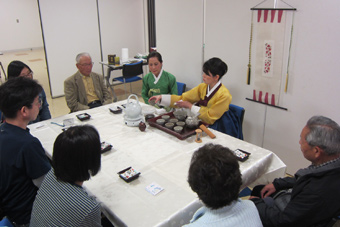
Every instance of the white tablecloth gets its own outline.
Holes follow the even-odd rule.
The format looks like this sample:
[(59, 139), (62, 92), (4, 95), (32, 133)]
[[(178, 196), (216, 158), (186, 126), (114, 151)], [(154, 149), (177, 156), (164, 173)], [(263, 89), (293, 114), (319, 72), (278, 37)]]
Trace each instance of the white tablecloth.
[[(185, 140), (181, 140), (158, 129), (148, 126), (145, 132), (141, 132), (137, 127), (129, 127), (124, 124), (123, 114), (114, 114), (109, 111), (109, 107), (115, 106), (126, 102), (126, 100), (86, 111), (73, 113), (29, 126), (31, 133), (39, 139), (49, 156), (52, 156), (54, 140), (58, 134), (62, 132), (61, 127), (50, 122), (62, 124), (64, 119), (70, 118), (74, 119), (75, 124), (91, 124), (100, 132), (101, 140), (112, 144), (114, 149), (102, 155), (102, 165), (101, 170), (95, 177), (84, 183), (86, 190), (102, 204), (103, 211), (116, 226), (180, 226), (189, 222), (194, 212), (201, 206), (196, 195), (190, 188), (187, 182), (187, 174), (192, 154), (199, 147), (207, 143), (214, 143), (229, 147), (232, 151), (238, 148), (251, 153), (248, 160), (240, 164), (244, 187), (254, 183), (268, 183), (277, 177), (281, 177), (285, 174), (286, 165), (272, 152), (213, 130), (216, 138), (212, 139), (205, 135), (202, 139), (202, 143), (195, 143), (195, 136), (190, 137)], [(141, 172), (140, 178), (128, 183), (119, 178), (117, 172), (131, 166)], [(155, 196), (149, 193), (145, 188), (152, 183), (158, 184), (165, 189)], [(80, 122), (74, 115), (85, 112), (91, 115), (91, 120)]]

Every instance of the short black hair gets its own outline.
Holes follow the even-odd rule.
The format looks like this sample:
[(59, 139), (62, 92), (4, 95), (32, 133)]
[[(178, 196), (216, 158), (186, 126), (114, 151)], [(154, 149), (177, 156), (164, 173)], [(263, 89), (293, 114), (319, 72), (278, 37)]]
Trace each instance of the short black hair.
[(99, 134), (93, 126), (87, 125), (77, 126), (71, 127), (59, 135), (58, 136), (55, 141), (53, 150), (52, 163), (57, 179), (61, 181), (68, 182), (73, 184), (77, 181), (85, 181), (90, 179), (90, 176), (95, 176), (99, 172), (101, 165), (101, 147)]
[(2, 111), (6, 118), (10, 118), (12, 119), (16, 117), (19, 110), (24, 106), (31, 108), (35, 98), (41, 93), (42, 89), (41, 85), (40, 85), (34, 80), (28, 78), (22, 77), (16, 77), (18, 78), (13, 78), (9, 80), (0, 86), (0, 110)]
[(212, 209), (218, 209), (228, 205), (233, 201), (237, 201), (242, 180), (238, 162), (236, 157), (230, 149), (219, 145), (208, 144), (198, 149), (192, 156), (188, 177), (188, 182), (193, 191), (196, 192), (200, 200), (208, 207)]
[(21, 72), (25, 67), (29, 69), (30, 72), (32, 72), (32, 71), (29, 66), (22, 62), (17, 60), (15, 60), (10, 63), (7, 68), (7, 74), (9, 79), (19, 77), (19, 76), (21, 73)]
[(162, 57), (160, 53), (156, 51), (154, 51), (150, 53), (147, 58), (147, 62), (149, 63), (149, 59), (153, 57), (156, 57), (160, 63), (163, 63)]
[(219, 58), (215, 57), (206, 61), (203, 65), (203, 72), (207, 75), (209, 75), (209, 71), (211, 73), (214, 78), (217, 75), (219, 75), (219, 80), (227, 73), (228, 69), (228, 65)]

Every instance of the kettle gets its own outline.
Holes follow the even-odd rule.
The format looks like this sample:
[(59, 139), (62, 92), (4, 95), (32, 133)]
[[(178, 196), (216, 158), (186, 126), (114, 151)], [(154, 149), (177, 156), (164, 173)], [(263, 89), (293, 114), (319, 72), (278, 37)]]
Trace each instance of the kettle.
[(190, 115), (188, 112), (188, 116), (185, 121), (186, 125), (190, 128), (196, 128), (199, 124), (198, 114), (194, 114), (190, 113)]
[[(139, 118), (142, 114), (142, 109), (137, 96), (134, 94), (132, 94), (128, 97), (127, 102), (125, 110), (124, 108), (125, 118), (131, 119), (135, 119)], [(130, 98), (133, 96), (135, 97), (137, 102), (130, 102)]]

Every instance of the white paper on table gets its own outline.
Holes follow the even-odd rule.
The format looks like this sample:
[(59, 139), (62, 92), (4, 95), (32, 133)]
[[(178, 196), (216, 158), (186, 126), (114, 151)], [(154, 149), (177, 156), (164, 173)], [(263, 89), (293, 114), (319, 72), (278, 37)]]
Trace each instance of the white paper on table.
[(151, 183), (150, 185), (146, 187), (146, 190), (153, 195), (156, 195), (163, 190), (165, 189), (156, 183)]

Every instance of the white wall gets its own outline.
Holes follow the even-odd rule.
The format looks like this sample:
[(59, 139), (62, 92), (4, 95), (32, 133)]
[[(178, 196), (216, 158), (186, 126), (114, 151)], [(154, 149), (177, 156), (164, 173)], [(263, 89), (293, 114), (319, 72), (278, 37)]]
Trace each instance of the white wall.
[(74, 1), (62, 0), (57, 1), (49, 0), (39, 0), (40, 4), (41, 18), (45, 43), (46, 58), (48, 67), (51, 91), (51, 96), (56, 97), (64, 95), (64, 80), (68, 77), (72, 75), (77, 71), (75, 58), (78, 53), (85, 52), (91, 53), (90, 54), (94, 63), (93, 70), (95, 72), (101, 73), (101, 66), (97, 63), (101, 60), (98, 22), (96, 4), (96, 0), (72, 0)]
[(202, 50), (203, 44), (203, 29), (202, 25), (203, 19), (203, 1), (193, 0), (171, 0), (166, 1), (155, 1), (156, 31), (156, 39), (157, 49), (161, 54), (163, 58), (163, 69), (173, 74), (179, 82), (186, 83), (188, 88), (192, 88), (196, 86), (201, 79), (202, 73), (202, 60), (203, 54)]
[[(147, 48), (145, 44), (145, 32), (144, 18), (146, 18), (144, 10), (144, 1), (138, 0), (132, 0), (128, 1), (120, 0), (99, 0), (99, 8), (100, 22), (102, 46), (103, 60), (107, 62), (109, 54), (115, 54), (121, 57), (121, 52), (122, 48), (128, 48), (129, 52), (129, 58), (132, 58), (139, 53), (143, 54), (147, 52)], [(111, 79), (113, 75), (118, 76), (122, 74), (121, 70), (117, 70), (111, 72)], [(104, 72), (106, 73), (106, 68)]]
[(301, 130), (309, 118), (314, 115), (325, 115), (340, 123), (338, 100), (340, 79), (338, 65), (339, 60), (337, 55), (340, 51), (339, 39), (340, 39), (340, 20), (338, 16), (340, 8), (340, 2), (329, 0), (324, 1), (308, 0), (304, 0), (296, 1), (291, 0), (285, 1), (298, 9), (295, 16), (291, 65), (291, 78), (289, 84), (288, 93), (284, 95), (283, 104), (288, 108), (288, 112), (284, 111), (271, 110), (267, 115), (267, 124), (264, 147), (276, 151), (279, 155), (289, 166), (288, 170), (292, 172), (302, 166), (305, 166), (308, 162), (304, 160), (299, 148), (299, 138)]
[(0, 29), (1, 33), (0, 38), (0, 51), (2, 52), (18, 50), (34, 48), (39, 48), (43, 47), (42, 34), (40, 24), (39, 14), (37, 2), (36, 0), (0, 0)]
[[(319, 114), (327, 116), (340, 123), (339, 107), (336, 101), (339, 95), (339, 87), (340, 82), (338, 62), (340, 31), (340, 19), (338, 15), (340, 8), (340, 2), (331, 0), (320, 1), (314, 0), (286, 0), (287, 3), (297, 8), (295, 15), (293, 39), (291, 56), (290, 77), (288, 91), (281, 96), (281, 106), (287, 107), (288, 111), (268, 107), (245, 100), (253, 88), (246, 84), (251, 16), (251, 8), (261, 2), (256, 0), (208, 0), (206, 4), (206, 43), (204, 60), (216, 55), (226, 61), (230, 69), (223, 81), (233, 96), (232, 103), (245, 107), (246, 111), (243, 127), (245, 140), (273, 151), (288, 165), (288, 172), (293, 173), (299, 168), (307, 166), (309, 162), (305, 160), (300, 151), (299, 142), (300, 133), (306, 122), (311, 116)], [(185, 32), (183, 37), (182, 31), (189, 30), (192, 25), (186, 22), (190, 19), (177, 20), (167, 19), (173, 23), (168, 31), (162, 34), (159, 28), (167, 24), (161, 22), (166, 20), (170, 13), (163, 15), (163, 10), (162, 13), (157, 12), (157, 46), (164, 55), (179, 49), (176, 42), (172, 42), (172, 38), (182, 37), (184, 41), (190, 39), (191, 43), (201, 42), (201, 37)], [(172, 58), (168, 59), (170, 67), (165, 68), (169, 71), (183, 71), (187, 69), (197, 68), (197, 64), (192, 64), (188, 59), (185, 49), (178, 52), (175, 65)], [(198, 1), (191, 7), (182, 7), (182, 2), (176, 7), (170, 9), (174, 17), (184, 15), (188, 18), (197, 18), (197, 8), (202, 2)], [(171, 1), (157, 1), (156, 9), (168, 7)], [(190, 84), (197, 84), (202, 81), (192, 73)], [(166, 44), (159, 40), (165, 33), (168, 37)], [(198, 25), (203, 26), (202, 20), (195, 20)]]
[[(51, 89), (52, 98), (64, 95), (64, 80), (76, 72), (75, 59), (76, 55), (81, 52), (90, 52), (94, 64), (93, 71), (101, 74), (103, 73), (102, 66), (98, 63), (103, 60), (107, 61), (107, 54), (114, 54), (121, 55), (121, 49), (125, 47), (129, 48), (130, 57), (138, 53), (144, 53), (145, 49), (144, 28), (143, 1), (137, 0), (124, 1), (122, 0), (109, 1), (109, 0), (98, 1), (98, 9), (96, 0), (72, 0), (74, 1), (62, 0), (57, 1), (49, 0), (39, 0), (41, 13), (47, 60)], [(100, 27), (98, 21), (98, 11), (99, 15)], [(102, 45), (100, 45), (100, 38), (101, 36)]]

